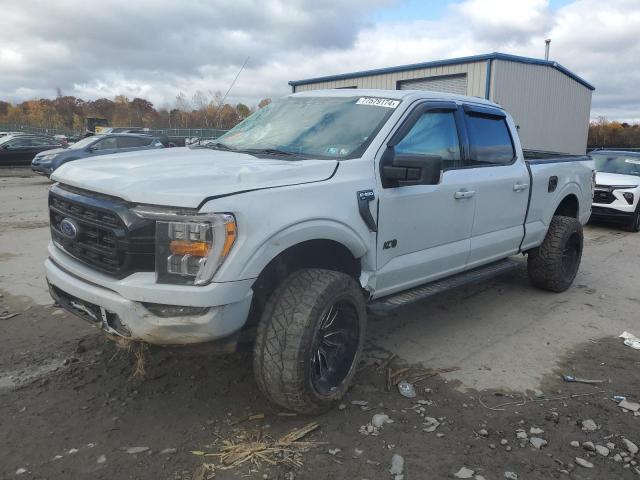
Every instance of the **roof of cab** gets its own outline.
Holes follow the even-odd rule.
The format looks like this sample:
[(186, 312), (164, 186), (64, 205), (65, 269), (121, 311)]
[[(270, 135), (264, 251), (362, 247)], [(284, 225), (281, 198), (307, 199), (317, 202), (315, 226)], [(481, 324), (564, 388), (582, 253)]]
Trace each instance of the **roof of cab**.
[(451, 101), (480, 104), (497, 108), (502, 109), (500, 105), (488, 100), (478, 97), (467, 96), (449, 93), (438, 92), (425, 90), (393, 90), (371, 89), (325, 89), (323, 90), (312, 90), (291, 94), (290, 97), (366, 97), (383, 98), (399, 100), (430, 100)]

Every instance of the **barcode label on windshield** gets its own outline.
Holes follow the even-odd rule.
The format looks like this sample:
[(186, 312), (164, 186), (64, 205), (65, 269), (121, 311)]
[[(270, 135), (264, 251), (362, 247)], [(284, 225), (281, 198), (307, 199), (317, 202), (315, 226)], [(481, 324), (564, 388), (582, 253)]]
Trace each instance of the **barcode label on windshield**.
[(379, 106), (382, 107), (395, 109), (399, 105), (400, 101), (381, 98), (369, 97), (362, 97), (357, 100), (356, 104), (361, 105)]

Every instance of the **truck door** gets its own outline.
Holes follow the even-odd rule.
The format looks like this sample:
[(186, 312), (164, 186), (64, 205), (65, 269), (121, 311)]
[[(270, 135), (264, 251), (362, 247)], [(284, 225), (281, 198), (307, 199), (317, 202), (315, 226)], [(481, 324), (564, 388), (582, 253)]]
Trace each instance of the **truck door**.
[(517, 152), (521, 152), (517, 138), (512, 138), (505, 113), (492, 107), (464, 105), (465, 124), (469, 147), (466, 162), (473, 176), (472, 188), (476, 193), (476, 209), (471, 238), (468, 268), (470, 268), (517, 253), (524, 234), (523, 226), (528, 204), (530, 183), (529, 174), (523, 158), (519, 158)]
[[(463, 167), (463, 152), (457, 127), (463, 119), (457, 105), (452, 102), (429, 102), (417, 106), (393, 135), (383, 150), (378, 165), (381, 186), (379, 199), (376, 289), (375, 296), (380, 297), (463, 270), (468, 256), (475, 204), (475, 199), (469, 189), (468, 173)], [(431, 159), (438, 165), (435, 179), (425, 182), (410, 179), (420, 176), (428, 166)], [(402, 168), (406, 170), (406, 180), (397, 180), (403, 175)], [(423, 164), (423, 168), (411, 168)]]

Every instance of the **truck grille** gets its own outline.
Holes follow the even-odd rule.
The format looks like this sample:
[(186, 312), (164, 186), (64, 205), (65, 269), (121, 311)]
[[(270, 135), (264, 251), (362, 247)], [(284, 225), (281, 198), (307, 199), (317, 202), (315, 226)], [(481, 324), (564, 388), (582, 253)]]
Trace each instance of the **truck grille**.
[(155, 224), (152, 220), (142, 219), (131, 212), (125, 202), (121, 200), (56, 185), (50, 190), (49, 199), (50, 227), (53, 241), (67, 253), (84, 263), (104, 273), (121, 278), (137, 271), (154, 271), (154, 250)]
[(614, 202), (615, 198), (613, 194), (609, 191), (605, 190), (595, 190), (594, 193), (594, 203), (605, 204), (610, 204)]

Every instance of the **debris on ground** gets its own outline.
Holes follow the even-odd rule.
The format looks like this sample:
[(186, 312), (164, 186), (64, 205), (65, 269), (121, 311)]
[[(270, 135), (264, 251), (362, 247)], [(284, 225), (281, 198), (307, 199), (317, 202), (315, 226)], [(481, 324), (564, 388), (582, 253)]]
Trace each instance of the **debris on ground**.
[(248, 463), (256, 467), (263, 463), (274, 465), (279, 463), (291, 466), (302, 466), (301, 454), (310, 449), (319, 446), (321, 442), (301, 441), (308, 434), (319, 428), (319, 423), (310, 423), (300, 428), (295, 429), (276, 440), (271, 439), (260, 432), (252, 434), (248, 433), (240, 433), (235, 436), (241, 441), (224, 440), (222, 445), (219, 449), (219, 453), (208, 453), (201, 451), (194, 451), (193, 454), (206, 457), (219, 457), (219, 463), (203, 463), (195, 474), (193, 478), (213, 478), (216, 470), (227, 470)]
[(636, 412), (640, 410), (640, 403), (632, 402), (628, 401), (625, 397), (618, 405), (619, 407), (625, 410), (629, 411)]
[(10, 319), (19, 315), (19, 313), (4, 313), (0, 315), (0, 320), (6, 320)]
[(581, 378), (570, 375), (563, 375), (562, 378), (565, 382), (579, 383), (588, 384), (599, 384), (604, 382), (604, 380), (600, 380), (590, 379)]
[(388, 415), (384, 414), (375, 414), (372, 418), (371, 423), (375, 428), (379, 428), (388, 423), (393, 423), (393, 420), (390, 419)]
[(97, 462), (98, 464), (102, 464), (106, 463), (107, 457), (106, 459), (106, 455), (102, 454), (104, 455), (101, 455), (97, 458)]
[(123, 450), (128, 454), (138, 454), (143, 453), (149, 451), (149, 447), (124, 447)]
[(630, 333), (626, 331), (619, 336), (619, 338), (624, 338), (624, 345), (625, 345), (637, 350), (640, 350), (640, 338), (637, 337)]
[(518, 475), (514, 472), (508, 471), (504, 473), (504, 478), (510, 480), (518, 480)]
[(407, 398), (414, 398), (416, 397), (416, 393), (414, 385), (410, 383), (405, 380), (401, 381), (397, 384), (397, 386), (398, 390), (401, 395)]

